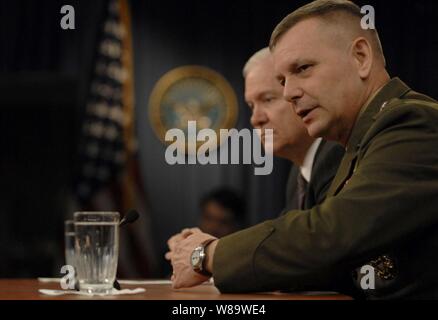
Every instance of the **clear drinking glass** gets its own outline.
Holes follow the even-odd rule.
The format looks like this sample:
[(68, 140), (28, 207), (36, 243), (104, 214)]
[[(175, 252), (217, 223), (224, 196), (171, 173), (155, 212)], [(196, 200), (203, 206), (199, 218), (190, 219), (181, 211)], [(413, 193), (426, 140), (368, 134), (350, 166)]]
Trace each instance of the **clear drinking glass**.
[(64, 224), (65, 226), (64, 230), (65, 246), (65, 259), (66, 265), (70, 265), (74, 267), (75, 267), (74, 256), (75, 258), (75, 234), (74, 221), (72, 220), (66, 220)]
[(118, 212), (77, 212), (74, 214), (75, 236), (75, 261), (80, 290), (90, 293), (109, 293), (112, 289), (116, 274), (118, 258), (119, 242), (119, 226), (120, 216)]

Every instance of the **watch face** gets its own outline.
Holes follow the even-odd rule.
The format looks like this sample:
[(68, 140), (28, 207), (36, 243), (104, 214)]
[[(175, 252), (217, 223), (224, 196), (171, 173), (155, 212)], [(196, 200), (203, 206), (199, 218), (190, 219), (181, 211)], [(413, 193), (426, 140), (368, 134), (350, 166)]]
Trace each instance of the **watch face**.
[(200, 251), (195, 249), (192, 254), (191, 257), (191, 263), (193, 267), (198, 267), (200, 263), (201, 259), (200, 255)]

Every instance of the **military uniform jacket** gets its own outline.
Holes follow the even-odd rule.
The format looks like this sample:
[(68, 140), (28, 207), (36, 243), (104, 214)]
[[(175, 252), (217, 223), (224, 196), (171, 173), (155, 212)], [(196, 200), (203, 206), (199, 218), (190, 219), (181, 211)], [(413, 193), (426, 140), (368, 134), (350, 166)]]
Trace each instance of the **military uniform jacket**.
[(381, 89), (358, 118), (351, 133), (344, 157), (323, 203), (305, 211), (291, 211), (277, 219), (268, 221), (223, 238), (218, 243), (213, 260), (213, 271), (215, 284), (221, 292), (235, 292), (266, 291), (292, 288), (323, 287), (341, 274), (351, 274), (353, 279), (363, 265), (373, 265), (375, 269), (375, 288), (363, 290), (367, 298), (438, 298), (438, 177), (438, 105), (434, 100), (411, 90), (398, 78), (394, 78)]

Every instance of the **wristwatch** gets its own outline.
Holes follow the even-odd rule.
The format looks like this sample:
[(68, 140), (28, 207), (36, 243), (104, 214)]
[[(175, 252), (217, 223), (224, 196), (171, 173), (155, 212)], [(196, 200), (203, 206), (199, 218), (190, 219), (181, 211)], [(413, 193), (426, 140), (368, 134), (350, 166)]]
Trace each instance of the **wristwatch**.
[(212, 276), (212, 274), (205, 269), (205, 261), (206, 255), (205, 250), (206, 246), (216, 239), (214, 238), (206, 241), (194, 249), (191, 255), (190, 260), (192, 268), (194, 271), (205, 276)]

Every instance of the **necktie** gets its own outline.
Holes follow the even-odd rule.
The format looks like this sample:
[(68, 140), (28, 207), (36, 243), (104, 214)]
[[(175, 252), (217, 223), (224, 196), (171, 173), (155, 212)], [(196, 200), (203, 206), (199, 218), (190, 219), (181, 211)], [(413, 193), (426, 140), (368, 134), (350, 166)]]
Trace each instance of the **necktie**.
[(298, 209), (303, 210), (304, 208), (305, 201), (307, 190), (308, 183), (301, 173), (299, 173), (298, 177), (297, 175), (298, 194)]

